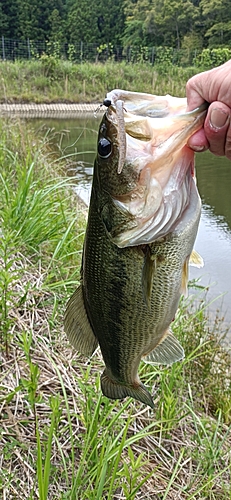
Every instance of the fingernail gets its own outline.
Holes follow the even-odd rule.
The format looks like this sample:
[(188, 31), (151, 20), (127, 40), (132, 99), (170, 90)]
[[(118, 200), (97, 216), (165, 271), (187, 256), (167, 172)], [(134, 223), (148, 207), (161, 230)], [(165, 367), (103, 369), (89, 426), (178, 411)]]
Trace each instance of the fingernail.
[(229, 115), (225, 112), (222, 110), (215, 108), (213, 109), (212, 109), (210, 117), (210, 125), (214, 128), (219, 129), (225, 126), (229, 118)]
[(196, 152), (202, 152), (206, 150), (206, 147), (201, 145), (197, 145), (199, 146), (193, 146), (192, 149)]

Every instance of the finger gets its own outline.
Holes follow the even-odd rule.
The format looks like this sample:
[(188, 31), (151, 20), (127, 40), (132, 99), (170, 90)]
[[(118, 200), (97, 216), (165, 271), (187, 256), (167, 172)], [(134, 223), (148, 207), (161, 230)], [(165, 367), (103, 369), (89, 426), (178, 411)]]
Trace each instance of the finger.
[(201, 105), (205, 100), (209, 102), (209, 97), (207, 89), (211, 88), (209, 87), (209, 72), (205, 72), (194, 76), (188, 81), (186, 85), (187, 107), (187, 111), (191, 111), (195, 109)]
[(215, 101), (219, 101), (227, 104), (231, 108), (230, 78), (231, 65), (231, 59), (220, 66), (214, 68), (210, 70), (198, 74), (193, 76), (187, 83), (186, 88), (186, 92), (188, 104), (188, 111), (191, 111), (200, 105), (204, 101), (211, 103)]
[(221, 102), (213, 102), (210, 106), (205, 120), (204, 127), (204, 132), (207, 139), (209, 143), (209, 148), (212, 153), (219, 156), (222, 156), (226, 154), (226, 148), (228, 152), (231, 147), (230, 142), (231, 139), (230, 134), (230, 130), (228, 136), (227, 134), (230, 127), (230, 119), (231, 111), (228, 106)]
[(230, 118), (229, 125), (226, 136), (225, 149), (225, 154), (228, 159), (231, 160), (231, 120)]
[(202, 128), (194, 134), (192, 135), (188, 141), (188, 146), (196, 152), (202, 152), (208, 149), (209, 148), (209, 144), (207, 139), (205, 135), (204, 129)]

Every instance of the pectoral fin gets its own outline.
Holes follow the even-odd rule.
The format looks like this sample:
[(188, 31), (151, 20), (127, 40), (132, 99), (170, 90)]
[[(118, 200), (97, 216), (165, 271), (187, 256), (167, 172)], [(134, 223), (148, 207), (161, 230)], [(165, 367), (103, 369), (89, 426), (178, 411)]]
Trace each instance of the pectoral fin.
[(174, 336), (170, 330), (168, 330), (165, 336), (155, 348), (142, 359), (147, 363), (152, 364), (167, 364), (165, 365), (171, 364), (184, 358), (184, 350), (179, 342)]
[(87, 356), (91, 356), (94, 352), (98, 346), (98, 342), (92, 330), (87, 314), (84, 303), (83, 296), (82, 285), (80, 285), (74, 293), (70, 299), (67, 305), (64, 318), (64, 329), (70, 342), (76, 350), (83, 354)]

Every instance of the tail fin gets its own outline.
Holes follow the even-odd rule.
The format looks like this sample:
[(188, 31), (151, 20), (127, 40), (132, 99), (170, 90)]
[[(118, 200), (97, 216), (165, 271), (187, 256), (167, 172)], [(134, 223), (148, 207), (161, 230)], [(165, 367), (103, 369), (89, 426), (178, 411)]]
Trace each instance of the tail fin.
[(154, 408), (154, 403), (152, 398), (150, 394), (144, 385), (140, 383), (140, 384), (136, 386), (128, 385), (123, 385), (111, 379), (107, 374), (107, 370), (106, 368), (101, 376), (101, 386), (103, 394), (107, 397), (111, 399), (122, 399), (129, 396), (153, 408)]

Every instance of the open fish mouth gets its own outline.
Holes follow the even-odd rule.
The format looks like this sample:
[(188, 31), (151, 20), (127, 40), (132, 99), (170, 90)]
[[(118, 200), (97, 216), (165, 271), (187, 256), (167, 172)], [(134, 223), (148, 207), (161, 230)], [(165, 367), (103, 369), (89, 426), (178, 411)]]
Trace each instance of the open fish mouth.
[(113, 197), (114, 202), (120, 212), (127, 213), (132, 221), (129, 228), (115, 228), (112, 237), (115, 244), (120, 247), (131, 246), (150, 243), (164, 236), (174, 229), (189, 203), (192, 186), (195, 182), (194, 169), (194, 152), (187, 147), (187, 142), (191, 135), (202, 127), (207, 112), (208, 104), (204, 102), (199, 108), (187, 113), (187, 99), (169, 96), (159, 96), (116, 89), (107, 94), (105, 102), (108, 108), (107, 115), (108, 120), (116, 127), (119, 152), (119, 159), (117, 172), (119, 176), (128, 163), (138, 172), (138, 181), (135, 188), (120, 196)]

